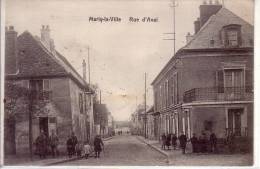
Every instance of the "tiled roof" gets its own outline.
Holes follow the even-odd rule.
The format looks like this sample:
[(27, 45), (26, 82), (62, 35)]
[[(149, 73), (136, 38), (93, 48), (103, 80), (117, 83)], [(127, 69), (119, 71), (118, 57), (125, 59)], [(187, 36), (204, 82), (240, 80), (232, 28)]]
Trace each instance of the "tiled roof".
[(55, 54), (51, 53), (42, 43), (38, 37), (34, 37), (30, 32), (26, 31), (18, 36), (18, 51), (19, 73), (14, 76), (19, 78), (40, 77), (46, 77), (46, 78), (54, 76), (54, 77), (59, 76), (69, 76), (78, 83), (81, 87), (91, 89), (85, 81), (77, 72), (64, 56), (62, 56), (57, 50)]
[(253, 31), (253, 26), (227, 9), (223, 7), (216, 14), (211, 16), (210, 18), (203, 26), (194, 36), (192, 40), (185, 46), (181, 49), (202, 49), (211, 48), (210, 45), (210, 40), (214, 39), (214, 44), (213, 48), (223, 48), (223, 45), (221, 44), (220, 35), (220, 31), (222, 27), (227, 25), (234, 24), (242, 25), (241, 29), (242, 37), (242, 46), (240, 47), (252, 47), (252, 44), (250, 44), (250, 40), (252, 40), (254, 35)]
[[(177, 51), (177, 52), (168, 62), (152, 82), (151, 84), (154, 85), (162, 75), (165, 72), (169, 69), (170, 69), (172, 63), (176, 61), (181, 55), (184, 51), (192, 50), (201, 51), (217, 50), (219, 51), (230, 50), (227, 48), (223, 48), (225, 47), (221, 44), (220, 37), (220, 31), (222, 27), (227, 25), (236, 24), (241, 25), (242, 45), (236, 50), (242, 49), (253, 48), (252, 44), (250, 44), (250, 40), (254, 40), (254, 30), (253, 26), (226, 8), (222, 7), (216, 14), (211, 16), (208, 20), (193, 37), (192, 40), (183, 47)], [(214, 39), (214, 46), (210, 48), (210, 40)]]

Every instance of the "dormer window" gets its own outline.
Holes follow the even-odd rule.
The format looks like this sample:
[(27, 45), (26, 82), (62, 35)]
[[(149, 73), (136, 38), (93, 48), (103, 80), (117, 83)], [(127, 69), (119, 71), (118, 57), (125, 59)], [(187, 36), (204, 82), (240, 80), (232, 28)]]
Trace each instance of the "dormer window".
[(222, 42), (225, 47), (237, 47), (241, 46), (242, 41), (241, 38), (241, 25), (233, 24), (225, 26), (224, 26), (221, 31), (221, 38)]
[(234, 47), (238, 46), (238, 31), (234, 30), (231, 30), (227, 31), (227, 38), (228, 44), (231, 48), (231, 46)]

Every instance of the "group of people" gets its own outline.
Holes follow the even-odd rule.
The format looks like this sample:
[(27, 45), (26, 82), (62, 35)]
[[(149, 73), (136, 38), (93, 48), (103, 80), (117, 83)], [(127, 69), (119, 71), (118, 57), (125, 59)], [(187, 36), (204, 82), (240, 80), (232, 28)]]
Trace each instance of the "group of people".
[[(67, 150), (69, 158), (70, 158), (74, 155), (81, 157), (83, 155), (86, 159), (90, 157), (91, 152), (92, 154), (92, 149), (90, 144), (89, 141), (85, 141), (84, 144), (77, 140), (77, 138), (73, 132), (72, 135), (68, 138), (67, 143)], [(95, 158), (99, 158), (100, 156), (100, 152), (104, 149), (104, 145), (100, 135), (97, 135), (94, 140), (94, 146)]]
[[(49, 138), (47, 135), (42, 129), (39, 136), (36, 139), (34, 143), (36, 148), (35, 150), (35, 154), (39, 155), (40, 158), (46, 158), (48, 154), (52, 153), (51, 154), (53, 158), (59, 155), (58, 146), (59, 142), (59, 138), (53, 130)], [(87, 159), (90, 155), (93, 152), (90, 144), (89, 141), (85, 141), (84, 143), (78, 140), (74, 132), (72, 132), (68, 137), (67, 142), (66, 140), (67, 152), (69, 158), (70, 158), (74, 155), (80, 157), (83, 155)], [(99, 158), (100, 156), (100, 152), (104, 149), (104, 145), (100, 135), (97, 135), (94, 140), (94, 146), (95, 158)]]
[(35, 153), (36, 154), (38, 154), (40, 158), (46, 158), (47, 154), (48, 155), (50, 151), (52, 155), (54, 157), (59, 155), (58, 147), (59, 139), (57, 135), (56, 135), (54, 131), (53, 130), (51, 134), (48, 138), (47, 136), (42, 129), (40, 132), (40, 134), (36, 139), (34, 143), (36, 148)]
[(206, 153), (211, 152), (216, 153), (217, 151), (217, 138), (215, 134), (215, 133), (212, 132), (209, 137), (204, 133), (202, 131), (202, 135), (198, 137), (197, 137), (195, 133), (194, 133), (192, 138), (190, 139), (192, 146), (192, 152), (195, 153)]
[(165, 150), (167, 146), (168, 151), (170, 148), (171, 145), (175, 151), (176, 150), (177, 144), (177, 140), (179, 140), (180, 146), (182, 149), (184, 154), (185, 152), (187, 140), (187, 137), (182, 132), (180, 136), (179, 137), (179, 138), (175, 135), (177, 134), (162, 134), (161, 138), (162, 142), (162, 149), (164, 149)]
[(192, 146), (192, 152), (195, 153), (218, 152), (217, 151), (217, 138), (215, 134), (215, 133), (212, 132), (209, 137), (205, 134), (207, 133), (202, 132), (202, 135), (197, 138), (196, 134), (194, 133), (192, 138), (189, 139), (191, 140), (188, 140), (187, 136), (183, 133), (178, 137), (177, 138), (176, 134), (162, 134), (161, 138), (162, 144), (162, 149), (166, 150), (166, 146), (169, 151), (170, 147), (171, 145), (175, 151), (176, 148), (177, 146), (177, 140), (179, 140), (179, 144), (183, 154), (185, 155), (187, 142), (190, 141)]

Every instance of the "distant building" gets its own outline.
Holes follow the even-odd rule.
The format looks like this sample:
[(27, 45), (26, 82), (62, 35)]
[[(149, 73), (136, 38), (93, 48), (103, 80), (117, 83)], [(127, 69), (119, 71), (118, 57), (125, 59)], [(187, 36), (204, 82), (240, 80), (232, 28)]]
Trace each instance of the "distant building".
[(176, 53), (161, 71), (152, 83), (154, 94), (154, 112), (159, 113), (159, 133), (175, 133), (179, 136), (182, 131), (190, 138), (193, 133), (201, 134), (202, 132), (206, 133), (215, 132), (218, 138), (226, 138), (232, 133), (238, 138), (245, 137), (252, 141), (253, 133), (253, 54), (254, 27), (221, 5), (219, 4), (204, 4), (200, 6), (200, 17), (194, 22), (195, 30), (195, 35), (187, 34), (187, 44)]
[[(5, 83), (19, 86), (24, 91), (33, 92), (32, 98), (30, 102), (26, 103), (22, 101), (26, 97), (20, 98), (19, 97), (15, 107), (23, 107), (21, 112), (13, 108), (11, 112), (7, 112), (8, 104), (12, 101), (13, 95), (5, 95), (6, 118), (11, 118), (12, 123), (5, 119), (5, 131), (10, 131), (5, 133), (5, 153), (15, 153), (20, 154), (29, 152), (29, 112), (32, 111), (32, 137), (34, 142), (42, 129), (48, 137), (52, 131), (56, 132), (59, 138), (59, 147), (61, 152), (65, 151), (66, 139), (73, 131), (81, 142), (92, 138), (94, 125), (93, 116), (93, 91), (86, 82), (71, 65), (59, 52), (55, 50), (54, 42), (50, 36), (50, 30), (49, 26), (42, 26), (40, 38), (31, 34), (30, 32), (26, 31), (21, 34), (17, 37), (17, 33), (11, 25), (9, 28), (6, 28), (6, 42), (5, 59), (6, 63), (5, 76)], [(86, 73), (84, 69), (84, 74)]]

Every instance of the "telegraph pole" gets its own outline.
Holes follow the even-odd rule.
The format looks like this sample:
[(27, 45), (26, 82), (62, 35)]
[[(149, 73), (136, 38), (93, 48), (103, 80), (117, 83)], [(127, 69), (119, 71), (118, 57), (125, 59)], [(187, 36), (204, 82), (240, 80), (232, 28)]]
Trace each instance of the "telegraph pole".
[(175, 55), (176, 51), (176, 44), (175, 46), (176, 42), (176, 28), (175, 19), (176, 21), (175, 13), (175, 9), (178, 5), (177, 6), (176, 0), (173, 0), (172, 3), (171, 8), (172, 6), (173, 12), (173, 33), (163, 33), (166, 34), (173, 34), (173, 38), (167, 38), (162, 40), (173, 40), (174, 44), (173, 42), (173, 50), (174, 48), (173, 53), (173, 57)]
[(90, 57), (89, 50), (90, 50), (89, 46), (87, 47), (88, 53), (88, 73), (89, 77), (88, 75), (89, 79), (88, 77), (89, 83), (90, 85)]
[(144, 99), (144, 104), (145, 118), (145, 132), (144, 135), (145, 133), (145, 138), (147, 138), (147, 118), (146, 105), (146, 71), (145, 74), (145, 86)]
[(101, 89), (100, 92), (100, 96), (99, 94), (100, 98), (100, 105), (101, 103)]

